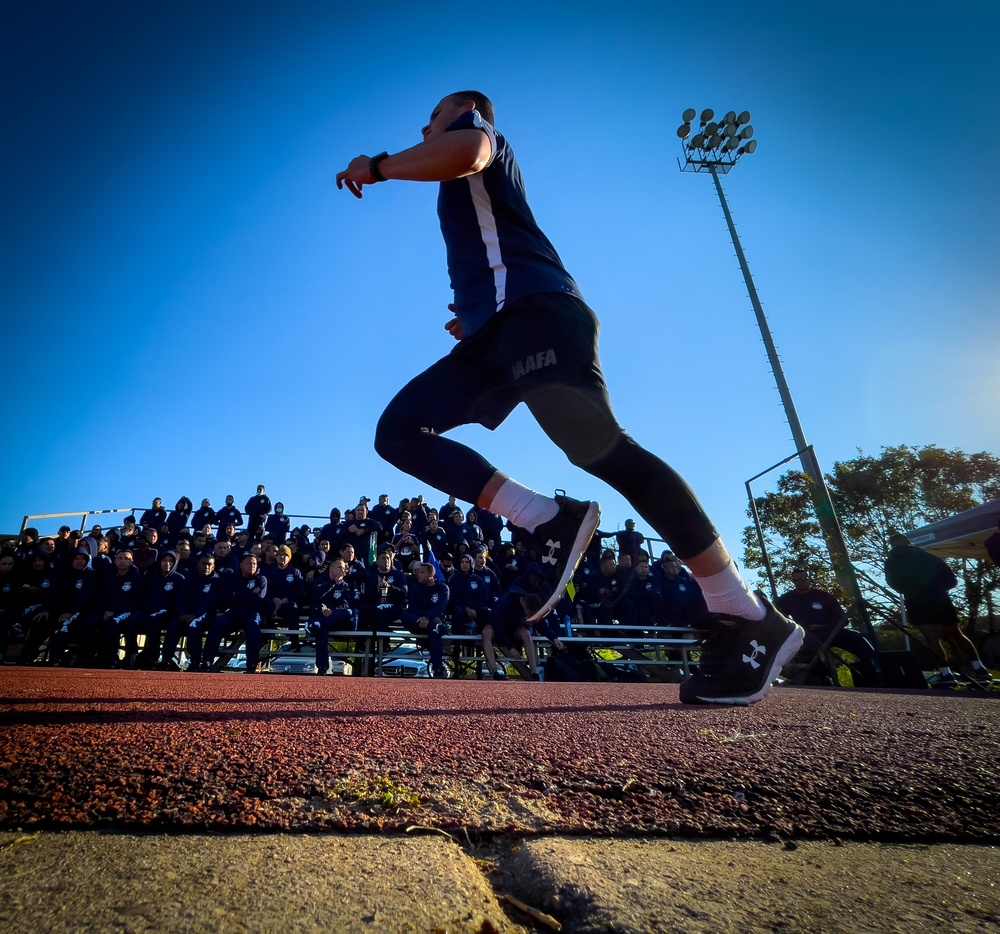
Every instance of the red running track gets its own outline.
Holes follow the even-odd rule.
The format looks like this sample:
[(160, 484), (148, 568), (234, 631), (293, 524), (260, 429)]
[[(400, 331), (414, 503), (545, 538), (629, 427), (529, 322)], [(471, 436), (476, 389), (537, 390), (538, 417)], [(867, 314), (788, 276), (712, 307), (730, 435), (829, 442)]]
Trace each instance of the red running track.
[(60, 827), (171, 830), (272, 830), (399, 831), (418, 824), (479, 836), (532, 833), (825, 838), (1000, 843), (1000, 707), (996, 696), (782, 688), (751, 709), (691, 707), (679, 704), (676, 685), (519, 683), (150, 673), (31, 668), (0, 669), (0, 828)]

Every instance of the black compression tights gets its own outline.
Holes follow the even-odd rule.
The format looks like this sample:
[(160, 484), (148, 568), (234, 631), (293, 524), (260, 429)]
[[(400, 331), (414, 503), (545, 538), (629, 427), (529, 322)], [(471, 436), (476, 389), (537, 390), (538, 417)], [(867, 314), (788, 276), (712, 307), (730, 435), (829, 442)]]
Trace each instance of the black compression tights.
[[(718, 534), (690, 487), (672, 467), (640, 446), (617, 423), (609, 407), (593, 404), (582, 406), (578, 397), (571, 406), (560, 405), (551, 392), (526, 402), (542, 428), (574, 464), (607, 483), (626, 498), (647, 523), (664, 539), (681, 559), (689, 559), (701, 553), (718, 538)], [(390, 407), (379, 422), (375, 442), (376, 451), (393, 465), (438, 489), (473, 504), (497, 468), (472, 449), (398, 416)]]

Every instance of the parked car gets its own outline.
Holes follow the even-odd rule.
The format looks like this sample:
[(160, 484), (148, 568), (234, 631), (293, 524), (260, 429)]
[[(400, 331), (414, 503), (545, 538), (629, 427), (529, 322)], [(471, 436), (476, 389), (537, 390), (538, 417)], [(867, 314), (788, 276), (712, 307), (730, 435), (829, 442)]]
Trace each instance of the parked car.
[[(280, 652), (265, 663), (263, 670), (270, 673), (285, 674), (316, 675), (318, 670), (314, 655), (307, 652), (292, 652), (290, 643), (286, 643), (277, 651)], [(350, 662), (339, 659), (331, 659), (328, 670), (328, 674), (339, 675), (352, 675), (353, 667)]]
[(382, 670), (383, 676), (411, 678), (431, 678), (429, 660), (415, 657), (396, 657), (383, 659)]
[(404, 642), (396, 647), (390, 654), (384, 657), (382, 664), (382, 675), (390, 677), (417, 678), (430, 678), (431, 674), (429, 658), (425, 652), (420, 650), (415, 642)]

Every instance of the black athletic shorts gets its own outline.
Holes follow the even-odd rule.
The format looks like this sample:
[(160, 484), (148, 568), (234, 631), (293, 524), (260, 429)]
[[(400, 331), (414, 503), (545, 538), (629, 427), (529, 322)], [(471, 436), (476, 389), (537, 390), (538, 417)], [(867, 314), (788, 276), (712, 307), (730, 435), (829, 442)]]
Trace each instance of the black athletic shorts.
[(578, 297), (562, 293), (539, 293), (507, 306), (473, 336), (458, 343), (449, 354), (408, 383), (386, 411), (388, 417), (398, 400), (407, 399), (421, 409), (420, 421), (439, 435), (463, 424), (480, 424), (491, 430), (497, 428), (521, 401), (525, 402), (550, 436), (567, 452), (591, 444), (594, 450), (583, 452), (584, 459), (593, 460), (605, 454), (621, 435), (600, 365), (598, 346), (600, 327), (596, 314)]

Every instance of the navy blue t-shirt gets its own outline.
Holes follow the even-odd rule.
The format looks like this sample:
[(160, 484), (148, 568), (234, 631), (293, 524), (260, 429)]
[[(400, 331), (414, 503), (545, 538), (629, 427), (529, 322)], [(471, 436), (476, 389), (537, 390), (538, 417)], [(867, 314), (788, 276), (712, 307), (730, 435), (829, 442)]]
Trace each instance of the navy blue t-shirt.
[(513, 152), (504, 137), (482, 118), (478, 111), (472, 110), (462, 114), (447, 130), (481, 129), (490, 138), (492, 156), (486, 168), (473, 175), (440, 183), (438, 213), (446, 246), (448, 266), (457, 312), (468, 338), (506, 305), (533, 294), (548, 292), (562, 292), (582, 298), (578, 286), (564, 267), (555, 249), (537, 225), (527, 202), (520, 170)]

